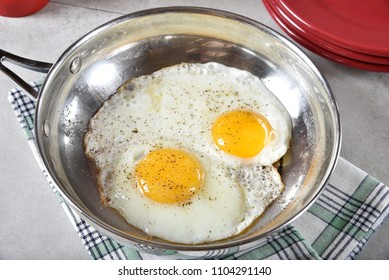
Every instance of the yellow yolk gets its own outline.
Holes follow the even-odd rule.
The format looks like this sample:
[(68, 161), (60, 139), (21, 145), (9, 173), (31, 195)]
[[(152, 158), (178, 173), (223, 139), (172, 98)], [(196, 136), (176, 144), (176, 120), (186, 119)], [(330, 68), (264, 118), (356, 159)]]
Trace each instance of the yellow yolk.
[(250, 158), (255, 156), (260, 153), (270, 140), (272, 128), (268, 121), (263, 115), (248, 111), (238, 110), (225, 113), (218, 117), (212, 127), (212, 137), (215, 144), (223, 151), (232, 155), (243, 158)]
[(200, 189), (203, 185), (204, 173), (200, 164), (195, 157), (183, 151), (176, 149), (158, 149), (151, 152), (142, 159), (137, 165), (135, 169), (135, 175), (137, 186), (142, 193), (154, 201), (164, 203), (182, 203), (188, 201), (194, 193)]

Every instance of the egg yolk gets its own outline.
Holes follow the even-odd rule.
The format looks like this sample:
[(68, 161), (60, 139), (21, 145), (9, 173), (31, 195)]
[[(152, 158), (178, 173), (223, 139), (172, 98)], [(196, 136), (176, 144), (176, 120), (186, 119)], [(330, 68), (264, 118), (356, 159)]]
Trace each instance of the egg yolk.
[(212, 127), (212, 137), (215, 145), (225, 152), (232, 155), (243, 158), (250, 158), (255, 156), (260, 153), (263, 148), (270, 142), (272, 128), (268, 120), (263, 115), (249, 111), (238, 110), (236, 111), (226, 112), (217, 118)]
[(145, 195), (154, 201), (164, 203), (183, 203), (189, 200), (194, 193), (202, 187), (204, 178), (204, 173), (200, 164), (194, 156), (178, 149), (157, 149), (152, 151), (141, 160), (139, 162), (135, 168), (135, 176), (138, 189)]

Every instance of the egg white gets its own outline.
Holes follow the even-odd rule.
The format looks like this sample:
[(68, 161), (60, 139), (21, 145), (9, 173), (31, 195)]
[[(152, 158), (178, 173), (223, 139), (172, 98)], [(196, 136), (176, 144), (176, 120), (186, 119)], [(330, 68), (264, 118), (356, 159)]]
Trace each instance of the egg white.
[[(127, 150), (124, 154), (112, 177), (112, 185), (116, 187), (109, 189), (106, 196), (110, 198), (109, 205), (118, 210), (127, 221), (150, 235), (174, 242), (190, 244), (201, 243), (226, 238), (237, 233), (237, 226), (244, 219), (244, 207), (242, 191), (231, 177), (226, 176), (226, 170), (223, 165), (214, 163), (210, 158), (200, 156), (202, 166), (206, 171), (203, 188), (194, 194), (191, 199), (182, 203), (173, 204), (156, 202), (141, 193), (136, 187), (135, 177), (133, 173), (135, 166), (142, 156), (148, 154), (150, 145), (135, 145)], [(166, 147), (175, 148), (170, 141), (161, 144)], [(188, 151), (179, 146), (180, 150)]]
[[(166, 68), (149, 75), (134, 78), (120, 88), (117, 93), (104, 103), (102, 107), (90, 122), (90, 128), (85, 137), (85, 152), (95, 163), (99, 171), (98, 177), (102, 188), (102, 197), (112, 207), (118, 210), (127, 221), (152, 236), (156, 236), (174, 242), (192, 244), (217, 240), (238, 234), (248, 227), (281, 192), (283, 185), (277, 172), (271, 165), (284, 155), (288, 147), (291, 136), (291, 123), (289, 115), (276, 97), (270, 93), (259, 79), (248, 72), (214, 63), (205, 64), (182, 64)], [(136, 188), (130, 176), (137, 161), (149, 151), (163, 147), (173, 147), (186, 150), (195, 155), (204, 167), (206, 179), (204, 188), (194, 196), (190, 202), (184, 205), (168, 205), (154, 202), (140, 193)], [(265, 116), (273, 128), (273, 141), (258, 155), (249, 159), (243, 159), (229, 155), (219, 150), (213, 142), (211, 132), (212, 124), (221, 113), (238, 109), (250, 110)], [(254, 188), (247, 185), (248, 176), (255, 181)], [(266, 178), (271, 184), (263, 184), (256, 177)], [(258, 167), (268, 166), (265, 170)]]

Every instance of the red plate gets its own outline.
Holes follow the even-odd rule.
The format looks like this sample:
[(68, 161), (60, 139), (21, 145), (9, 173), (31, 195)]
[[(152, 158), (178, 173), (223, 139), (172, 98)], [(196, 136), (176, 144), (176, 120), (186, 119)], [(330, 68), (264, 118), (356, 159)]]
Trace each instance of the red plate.
[(377, 56), (365, 54), (366, 53), (356, 52), (351, 50), (332, 43), (319, 36), (304, 29), (291, 19), (286, 11), (282, 9), (277, 0), (268, 0), (269, 4), (271, 4), (273, 8), (280, 18), (282, 18), (284, 22), (288, 23), (289, 27), (302, 37), (330, 51), (343, 56), (369, 63), (389, 65), (389, 57)]
[(389, 57), (389, 0), (322, 0), (278, 0), (279, 5), (287, 12), (298, 25), (304, 29), (338, 45), (348, 49), (366, 54)]
[(342, 56), (335, 53), (329, 51), (316, 44), (311, 42), (300, 36), (290, 28), (288, 24), (280, 17), (278, 15), (272, 5), (267, 0), (263, 0), (263, 2), (270, 14), (276, 21), (283, 30), (293, 39), (298, 43), (304, 47), (324, 57), (336, 62), (353, 67), (357, 68), (371, 71), (384, 72), (389, 72), (389, 66), (381, 65), (380, 64), (368, 63)]

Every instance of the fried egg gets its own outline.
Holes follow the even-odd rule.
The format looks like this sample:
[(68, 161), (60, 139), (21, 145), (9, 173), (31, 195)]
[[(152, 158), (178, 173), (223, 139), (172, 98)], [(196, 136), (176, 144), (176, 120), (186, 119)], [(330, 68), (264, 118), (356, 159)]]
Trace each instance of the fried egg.
[(152, 74), (131, 79), (106, 101), (90, 122), (84, 141), (86, 155), (94, 162), (97, 168), (101, 195), (104, 203), (118, 211), (129, 224), (139, 228), (148, 234), (173, 242), (188, 244), (195, 244), (214, 241), (237, 235), (250, 226), (282, 192), (283, 184), (280, 175), (273, 166), (287, 151), (291, 135), (291, 121), (287, 111), (276, 97), (266, 89), (260, 79), (248, 72), (216, 63), (198, 64), (183, 63), (162, 69)]

